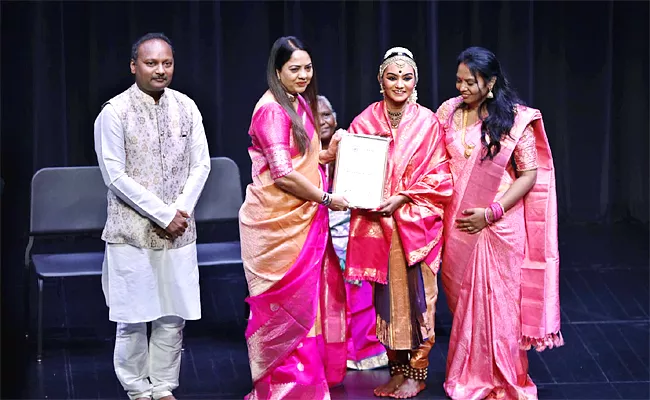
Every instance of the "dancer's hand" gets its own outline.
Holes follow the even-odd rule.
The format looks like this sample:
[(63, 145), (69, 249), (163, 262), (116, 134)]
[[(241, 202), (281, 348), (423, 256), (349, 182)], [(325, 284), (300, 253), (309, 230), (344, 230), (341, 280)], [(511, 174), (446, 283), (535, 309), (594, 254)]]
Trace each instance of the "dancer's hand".
[(399, 194), (390, 197), (380, 205), (378, 209), (374, 210), (374, 211), (379, 213), (385, 217), (391, 216), (399, 207), (411, 200), (407, 196)]
[(485, 208), (471, 208), (471, 209), (462, 210), (462, 214), (468, 216), (463, 218), (459, 218), (455, 220), (456, 224), (456, 228), (466, 232), (470, 234), (475, 234), (479, 232), (488, 225), (485, 219)]

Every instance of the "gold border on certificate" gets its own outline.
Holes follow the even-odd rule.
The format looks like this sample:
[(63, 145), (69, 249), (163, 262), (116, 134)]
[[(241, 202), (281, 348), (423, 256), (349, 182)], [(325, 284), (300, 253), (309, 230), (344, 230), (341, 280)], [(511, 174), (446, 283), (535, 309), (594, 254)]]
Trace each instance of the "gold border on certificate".
[(365, 209), (377, 209), (383, 201), (386, 169), (390, 139), (386, 137), (361, 134), (344, 133), (338, 147), (335, 167), (334, 186), (333, 193), (342, 195), (348, 200), (350, 207)]

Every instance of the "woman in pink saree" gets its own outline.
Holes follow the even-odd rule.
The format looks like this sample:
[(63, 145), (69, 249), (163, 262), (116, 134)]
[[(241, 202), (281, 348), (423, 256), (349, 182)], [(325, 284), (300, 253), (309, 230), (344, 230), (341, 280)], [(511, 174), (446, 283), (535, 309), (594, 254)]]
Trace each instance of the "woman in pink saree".
[(316, 85), (310, 53), (296, 37), (284, 37), (277, 40), (272, 48), (267, 70), (269, 89), (255, 106), (249, 133), (253, 142), (248, 151), (251, 157), (253, 182), (247, 187), (245, 200), (239, 215), (243, 262), (250, 295), (246, 300), (251, 308), (246, 334), (253, 387), (246, 400), (296, 398), (324, 400), (330, 398), (329, 386), (340, 383), (344, 378), (346, 367), (345, 289), (337, 258), (328, 235), (328, 209), (343, 210), (347, 208), (347, 201), (340, 196), (327, 194), (319, 163), (321, 158), (316, 109)]
[(385, 178), (384, 203), (376, 210), (352, 210), (345, 273), (347, 280), (374, 281), (377, 337), (386, 348), (390, 365), (390, 380), (373, 391), (378, 396), (400, 398), (414, 397), (425, 388), (428, 366), (428, 355), (435, 341), (434, 316), (437, 297), (437, 274), (442, 243), (442, 225), (443, 209), (452, 192), (452, 183), (440, 124), (432, 111), (416, 103), (417, 67), (410, 50), (399, 47), (388, 50), (380, 67), (378, 77), (384, 100), (372, 104), (353, 120), (348, 131), (357, 134), (380, 135), (390, 138), (388, 162)]
[(445, 230), (445, 245), (442, 264), (442, 283), (453, 317), (444, 388), (449, 398), (466, 400), (483, 399), (537, 399), (537, 389), (528, 374), (527, 350), (532, 347), (539, 351), (561, 345), (558, 274), (559, 264), (555, 180), (553, 162), (541, 115), (538, 110), (524, 106), (511, 88), (494, 54), (483, 48), (474, 47), (465, 50), (459, 55), (456, 85), (461, 95), (444, 102), (436, 112), (445, 129), (445, 141), (450, 156), (454, 187), (451, 203), (446, 207)]

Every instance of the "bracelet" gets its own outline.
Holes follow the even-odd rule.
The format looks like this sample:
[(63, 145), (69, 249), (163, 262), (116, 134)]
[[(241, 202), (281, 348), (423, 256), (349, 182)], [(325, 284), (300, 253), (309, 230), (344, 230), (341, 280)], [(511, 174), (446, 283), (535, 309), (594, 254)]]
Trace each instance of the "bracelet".
[(328, 192), (324, 191), (321, 201), (321, 204), (328, 206), (331, 204), (332, 200), (330, 195)]
[[(505, 213), (504, 208), (500, 202), (494, 202), (487, 208), (485, 208), (485, 219), (488, 225), (490, 225), (497, 221), (501, 219)], [(492, 212), (492, 218), (489, 217), (488, 209)]]
[(494, 216), (494, 220), (495, 222), (501, 219), (502, 217), (505, 213), (505, 211), (503, 207), (500, 202), (495, 202), (490, 205), (490, 207)]
[(494, 222), (490, 220), (488, 212), (492, 208), (488, 207), (484, 209), (484, 217), (487, 224), (490, 225)]

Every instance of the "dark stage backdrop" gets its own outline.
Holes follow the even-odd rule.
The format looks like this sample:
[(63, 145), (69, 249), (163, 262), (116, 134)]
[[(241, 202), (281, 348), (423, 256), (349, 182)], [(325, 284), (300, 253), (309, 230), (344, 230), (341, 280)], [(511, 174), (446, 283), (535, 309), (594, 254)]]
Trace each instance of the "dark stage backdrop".
[[(367, 1), (143, 2), (17, 2), (1, 2), (2, 95), (2, 177), (5, 181), (2, 197), (3, 257), (13, 248), (21, 252), (27, 240), (30, 177), (41, 167), (97, 165), (93, 145), (93, 122), (103, 102), (127, 88), (134, 81), (129, 71), (130, 46), (137, 37), (151, 31), (167, 33), (176, 47), (176, 68), (172, 87), (193, 97), (202, 112), (212, 156), (229, 156), (241, 167), (243, 185), (250, 183), (249, 139), (247, 133), (253, 106), (266, 88), (265, 69), (269, 48), (278, 36), (293, 34), (307, 41), (313, 47), (313, 60), (322, 94), (328, 96), (337, 111), (340, 125), (344, 127), (371, 102), (381, 99), (376, 74), (382, 55), (390, 46), (405, 46), (414, 52), (420, 70), (419, 103), (435, 110), (441, 102), (455, 94), (455, 56), (466, 47), (476, 44), (494, 50), (525, 102), (542, 111), (557, 169), (559, 208), (561, 221), (605, 223), (623, 219), (648, 223), (648, 69), (648, 2), (601, 1), (593, 2), (518, 1), (506, 2), (373, 2)], [(18, 255), (10, 265), (4, 262), (2, 276), (3, 333), (10, 322), (9, 335), (18, 330), (20, 268)], [(3, 372), (13, 369), (3, 362)]]

